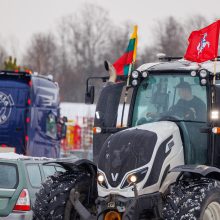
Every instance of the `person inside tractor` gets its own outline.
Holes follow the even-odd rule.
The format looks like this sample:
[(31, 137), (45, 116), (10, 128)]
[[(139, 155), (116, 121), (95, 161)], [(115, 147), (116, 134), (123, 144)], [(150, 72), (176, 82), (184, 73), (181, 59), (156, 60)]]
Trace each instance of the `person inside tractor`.
[(201, 121), (205, 120), (206, 114), (206, 106), (204, 102), (201, 99), (194, 95), (192, 95), (192, 89), (189, 83), (184, 81), (182, 82), (181, 82), (176, 86), (178, 94), (180, 98), (176, 104), (169, 109), (170, 113), (176, 115), (178, 115), (186, 120), (196, 120)]

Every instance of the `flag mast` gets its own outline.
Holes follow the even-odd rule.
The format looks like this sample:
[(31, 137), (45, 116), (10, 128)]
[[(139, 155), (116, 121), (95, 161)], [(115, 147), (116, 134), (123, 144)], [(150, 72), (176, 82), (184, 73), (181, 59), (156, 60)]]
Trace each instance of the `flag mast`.
[(213, 85), (217, 84), (216, 83), (216, 69), (218, 57), (218, 51), (219, 37), (219, 32), (220, 24), (220, 20), (217, 20), (216, 23), (218, 24), (217, 39), (218, 39), (217, 42), (217, 49), (216, 56), (214, 62), (214, 70)]
[(113, 82), (114, 83), (116, 82), (117, 76), (127, 76), (126, 88), (124, 98), (122, 114), (121, 121), (121, 128), (123, 125), (123, 121), (125, 105), (127, 101), (128, 91), (128, 90), (130, 87), (129, 83), (133, 65), (134, 65), (136, 59), (137, 41), (137, 29), (139, 28), (135, 24), (133, 32), (130, 38), (128, 46), (124, 54), (117, 60), (113, 63), (113, 65), (107, 61), (104, 62), (105, 69), (109, 72), (110, 76), (109, 81)]
[(130, 64), (129, 65), (129, 69), (128, 74), (126, 87), (125, 92), (123, 105), (122, 112), (121, 123), (121, 127), (123, 127), (123, 122), (124, 114), (125, 106), (127, 102), (128, 93), (129, 85), (130, 77), (132, 68), (133, 62)]
[(136, 56), (137, 44), (137, 30), (138, 28), (136, 24), (134, 27), (133, 35), (132, 33), (131, 39), (133, 37), (135, 37), (135, 41), (134, 50), (133, 54), (132, 63), (129, 64), (129, 67), (127, 80), (125, 92), (123, 105), (122, 112), (121, 123), (121, 127), (123, 127), (124, 112), (126, 103), (127, 103), (128, 92), (130, 79), (132, 68), (136, 60)]
[(216, 83), (216, 70), (217, 60), (217, 56), (214, 60), (214, 71), (213, 84), (214, 86)]

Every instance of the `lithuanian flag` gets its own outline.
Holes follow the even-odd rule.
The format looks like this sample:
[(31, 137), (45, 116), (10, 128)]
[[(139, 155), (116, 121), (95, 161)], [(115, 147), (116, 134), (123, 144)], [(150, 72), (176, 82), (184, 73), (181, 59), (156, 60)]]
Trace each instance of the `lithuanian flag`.
[(128, 75), (131, 70), (132, 67), (136, 59), (137, 41), (138, 41), (137, 34), (137, 26), (134, 26), (134, 30), (130, 38), (128, 46), (125, 52), (113, 65), (116, 71), (117, 75)]

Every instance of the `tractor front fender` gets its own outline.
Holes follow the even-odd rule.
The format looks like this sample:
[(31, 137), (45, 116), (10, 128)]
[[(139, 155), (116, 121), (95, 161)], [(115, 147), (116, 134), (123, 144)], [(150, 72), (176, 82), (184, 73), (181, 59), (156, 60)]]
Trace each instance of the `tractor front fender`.
[(64, 167), (65, 169), (69, 170), (82, 169), (87, 171), (96, 176), (97, 170), (97, 166), (91, 161), (86, 159), (74, 160), (70, 158), (59, 158), (61, 159), (56, 159), (43, 163), (46, 164), (51, 164), (55, 163), (60, 165)]
[(181, 166), (174, 167), (174, 168), (169, 171), (172, 172), (178, 172), (183, 174), (184, 173), (188, 173), (201, 175), (203, 177), (214, 179), (220, 181), (220, 169), (219, 169), (215, 167), (203, 165), (179, 165)]

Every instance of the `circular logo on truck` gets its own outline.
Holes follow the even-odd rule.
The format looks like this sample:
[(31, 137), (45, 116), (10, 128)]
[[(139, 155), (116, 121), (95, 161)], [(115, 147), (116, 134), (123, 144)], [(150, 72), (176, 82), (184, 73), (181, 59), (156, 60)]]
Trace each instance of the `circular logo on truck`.
[(0, 93), (0, 124), (4, 124), (8, 119), (11, 113), (11, 108), (14, 103), (12, 98), (11, 95), (6, 95), (5, 93), (1, 92)]

